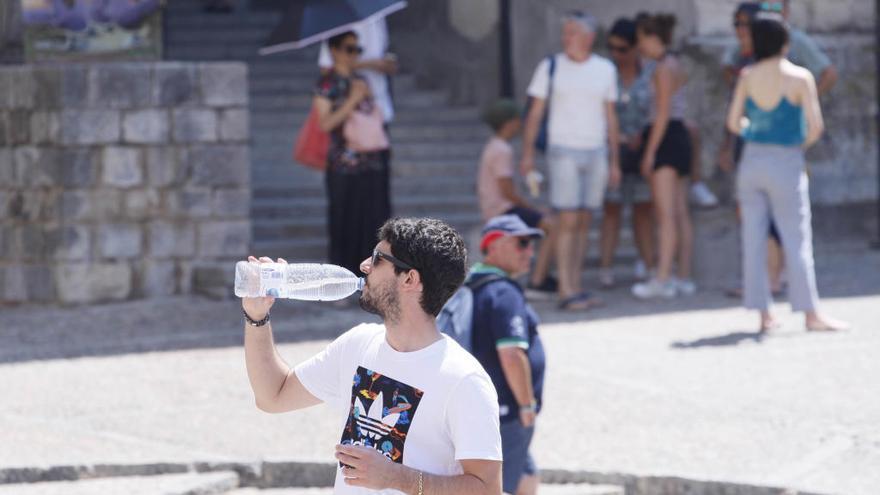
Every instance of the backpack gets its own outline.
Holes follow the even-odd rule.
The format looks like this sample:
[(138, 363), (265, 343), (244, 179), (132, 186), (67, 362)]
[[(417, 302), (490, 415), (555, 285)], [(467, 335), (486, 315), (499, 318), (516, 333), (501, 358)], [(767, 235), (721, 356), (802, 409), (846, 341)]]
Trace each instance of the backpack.
[(451, 337), (467, 351), (472, 353), (473, 334), (474, 292), (492, 282), (505, 279), (499, 274), (490, 274), (473, 281), (466, 281), (452, 296), (442, 308), (436, 319), (438, 329)]
[[(550, 106), (553, 90), (553, 83), (556, 67), (556, 57), (554, 53), (546, 57), (549, 65), (548, 69), (549, 75), (549, 87), (547, 99), (545, 101), (545, 112), (542, 117), (535, 141), (535, 148), (541, 152), (546, 152), (548, 141), (548, 122), (550, 110)], [(527, 115), (532, 104), (533, 98), (529, 97), (526, 106), (525, 115)]]

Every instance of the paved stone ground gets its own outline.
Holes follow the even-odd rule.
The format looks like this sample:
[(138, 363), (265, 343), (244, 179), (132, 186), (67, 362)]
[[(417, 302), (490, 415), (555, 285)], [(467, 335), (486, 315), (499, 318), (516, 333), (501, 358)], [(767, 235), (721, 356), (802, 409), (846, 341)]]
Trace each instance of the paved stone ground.
[[(880, 421), (880, 253), (866, 251), (863, 243), (844, 243), (820, 249), (817, 258), (820, 286), (827, 310), (854, 323), (854, 330), (838, 334), (806, 334), (801, 319), (779, 304), (784, 328), (763, 339), (754, 332), (755, 317), (715, 290), (671, 302), (636, 303), (623, 288), (607, 293), (608, 306), (588, 314), (559, 314), (547, 303), (536, 305), (547, 323), (541, 328), (549, 359), (545, 412), (541, 415), (534, 449), (541, 467), (681, 477), (794, 487), (827, 493), (876, 494), (880, 489)], [(321, 407), (295, 414), (269, 416), (255, 409), (245, 373), (237, 302), (182, 298), (68, 309), (27, 307), (3, 308), (0, 331), (0, 467), (83, 464), (295, 459), (327, 462), (341, 427)], [(274, 314), (282, 356), (294, 363), (319, 350), (333, 334), (366, 317), (356, 309), (341, 310), (326, 304), (282, 302)]]

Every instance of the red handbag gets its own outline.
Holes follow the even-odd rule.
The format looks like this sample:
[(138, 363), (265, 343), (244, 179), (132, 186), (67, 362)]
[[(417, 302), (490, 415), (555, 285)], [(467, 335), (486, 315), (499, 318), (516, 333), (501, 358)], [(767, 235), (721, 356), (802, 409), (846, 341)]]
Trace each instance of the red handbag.
[(301, 128), (298, 135), (294, 147), (293, 156), (293, 160), (309, 168), (321, 171), (325, 170), (327, 166), (327, 159), (330, 141), (330, 135), (321, 129), (319, 123), (319, 115), (316, 108), (313, 107)]

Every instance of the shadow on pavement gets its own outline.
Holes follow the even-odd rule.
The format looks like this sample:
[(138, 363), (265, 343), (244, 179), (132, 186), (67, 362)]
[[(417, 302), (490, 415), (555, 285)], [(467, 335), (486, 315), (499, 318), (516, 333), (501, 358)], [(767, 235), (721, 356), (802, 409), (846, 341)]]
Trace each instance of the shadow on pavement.
[(735, 331), (727, 334), (709, 337), (704, 337), (690, 341), (677, 341), (672, 343), (670, 347), (676, 349), (686, 349), (706, 347), (727, 346), (735, 346), (746, 341), (751, 341), (756, 343), (760, 343), (765, 339), (766, 333), (757, 331), (753, 332), (743, 331)]

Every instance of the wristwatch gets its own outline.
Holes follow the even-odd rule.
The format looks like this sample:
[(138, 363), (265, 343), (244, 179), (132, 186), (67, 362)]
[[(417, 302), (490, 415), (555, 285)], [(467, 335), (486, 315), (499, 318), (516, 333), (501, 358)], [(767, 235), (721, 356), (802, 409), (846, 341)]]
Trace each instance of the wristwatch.
[(537, 401), (533, 399), (531, 403), (527, 405), (522, 405), (518, 408), (520, 413), (527, 412), (531, 412), (536, 413), (537, 411)]

